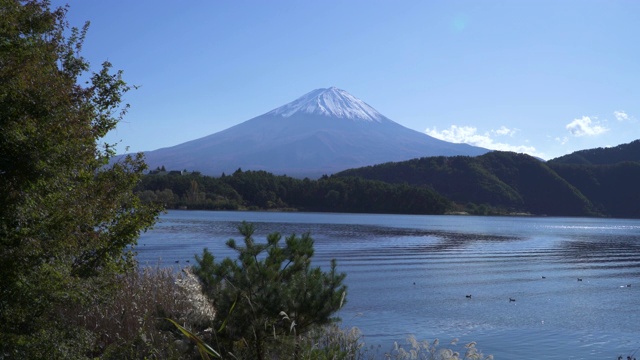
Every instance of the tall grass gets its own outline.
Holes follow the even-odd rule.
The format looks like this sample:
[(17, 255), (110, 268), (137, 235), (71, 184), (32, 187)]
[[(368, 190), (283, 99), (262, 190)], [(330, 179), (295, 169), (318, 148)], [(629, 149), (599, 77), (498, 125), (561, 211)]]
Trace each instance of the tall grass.
[(432, 342), (424, 341), (419, 341), (413, 336), (409, 336), (405, 345), (394, 343), (394, 348), (389, 352), (385, 354), (385, 359), (402, 360), (416, 359), (425, 360), (492, 360), (494, 356), (490, 355), (485, 357), (476, 347), (476, 342), (470, 342), (460, 346), (455, 338), (448, 346), (452, 348), (439, 348), (439, 340), (437, 339)]
[(176, 328), (163, 318), (170, 318), (190, 328), (207, 329), (214, 314), (213, 308), (201, 294), (197, 281), (190, 273), (175, 273), (172, 269), (147, 267), (139, 271), (132, 271), (116, 280), (112, 297), (95, 301), (79, 308), (75, 307), (63, 309), (76, 325), (94, 334), (94, 355), (106, 359), (182, 359), (197, 358), (197, 352), (188, 341), (183, 340)]

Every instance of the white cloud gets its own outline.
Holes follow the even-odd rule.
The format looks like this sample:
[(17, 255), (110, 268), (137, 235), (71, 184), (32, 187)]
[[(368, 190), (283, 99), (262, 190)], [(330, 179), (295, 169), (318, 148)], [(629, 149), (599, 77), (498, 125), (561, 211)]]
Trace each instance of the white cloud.
[[(579, 119), (575, 119), (570, 123), (566, 125), (566, 129), (575, 137), (588, 136), (595, 136), (607, 132), (609, 129), (602, 126), (598, 125), (598, 123), (587, 116), (583, 116), (583, 117)], [(594, 117), (594, 120), (598, 119)]]
[(569, 139), (566, 136), (561, 138), (559, 137), (555, 137), (557, 138), (553, 139), (561, 145), (563, 145), (567, 144)]
[(427, 134), (436, 138), (447, 141), (457, 143), (466, 143), (471, 145), (483, 147), (488, 149), (506, 151), (510, 151), (529, 154), (534, 156), (538, 156), (534, 147), (530, 146), (516, 145), (512, 145), (495, 141), (491, 135), (507, 135), (512, 136), (517, 130), (507, 128), (503, 126), (496, 130), (492, 130), (483, 134), (478, 133), (477, 128), (469, 126), (461, 126), (453, 125), (448, 129), (438, 131), (436, 128), (424, 130)]
[(625, 121), (629, 120), (629, 117), (627, 113), (623, 111), (614, 111), (613, 113), (615, 117), (618, 121)]
[(500, 128), (496, 130), (492, 130), (492, 132), (498, 135), (504, 135), (513, 136), (516, 132), (518, 130), (512, 129), (510, 129), (504, 126), (501, 126)]

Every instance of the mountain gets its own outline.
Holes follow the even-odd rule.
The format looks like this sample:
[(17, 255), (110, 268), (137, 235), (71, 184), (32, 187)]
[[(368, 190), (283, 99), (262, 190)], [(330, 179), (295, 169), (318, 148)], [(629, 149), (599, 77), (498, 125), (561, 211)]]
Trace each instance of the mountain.
[(640, 191), (637, 190), (640, 183), (640, 139), (613, 147), (582, 150), (557, 158), (547, 161), (548, 166), (565, 179), (570, 182), (592, 201), (599, 211), (612, 217), (627, 217), (640, 218)]
[(549, 163), (556, 164), (568, 164), (591, 165), (599, 165), (614, 164), (627, 161), (640, 161), (640, 140), (636, 140), (629, 143), (607, 148), (597, 148), (578, 151), (548, 161)]
[(463, 205), (471, 203), (506, 209), (513, 212), (525, 212), (558, 216), (589, 216), (597, 213), (592, 203), (572, 184), (560, 176), (545, 163), (529, 155), (510, 152), (495, 151), (476, 157), (461, 156), (449, 157), (429, 157), (400, 162), (383, 164), (348, 170), (335, 174), (336, 177), (357, 177), (369, 180), (377, 180), (389, 183), (426, 186), (455, 202)]
[(292, 102), (227, 129), (204, 137), (171, 147), (145, 152), (146, 161), (152, 169), (162, 165), (168, 169), (198, 171), (207, 175), (217, 176), (237, 170), (264, 170), (276, 174), (285, 174), (290, 176), (315, 178), (347, 169), (393, 161), (400, 161), (427, 156), (480, 155), (490, 151), (483, 148), (443, 141), (414, 130), (409, 129), (385, 117), (368, 104), (343, 90), (333, 87), (311, 91)]
[(625, 217), (640, 218), (640, 192), (637, 187), (640, 182), (640, 162), (634, 161), (623, 161), (615, 164), (593, 165), (588, 165), (553, 163), (549, 164), (550, 168), (573, 185), (592, 202), (599, 212), (608, 216), (624, 218)]

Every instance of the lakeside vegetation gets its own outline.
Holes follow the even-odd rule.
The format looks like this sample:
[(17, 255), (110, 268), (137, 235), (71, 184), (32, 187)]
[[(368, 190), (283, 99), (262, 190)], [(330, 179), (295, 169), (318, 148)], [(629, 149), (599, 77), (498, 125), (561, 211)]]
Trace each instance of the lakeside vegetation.
[(135, 191), (143, 201), (161, 204), (170, 209), (186, 208), (191, 209), (226, 210), (294, 210), (317, 211), (383, 213), (442, 214), (450, 207), (450, 202), (429, 188), (387, 183), (355, 177), (323, 177), (317, 180), (297, 179), (285, 176), (277, 176), (264, 171), (244, 171), (240, 169), (230, 175), (224, 175), (218, 178), (202, 175), (197, 172), (178, 172), (154, 171), (144, 176)]
[(571, 157), (545, 162), (524, 154), (496, 151), (480, 156), (428, 157), (349, 170), (315, 180), (276, 175), (263, 171), (243, 171), (239, 169), (232, 174), (218, 177), (205, 176), (197, 172), (154, 170), (144, 176), (135, 190), (143, 201), (161, 204), (171, 209), (316, 211), (373, 213), (511, 215), (640, 217), (640, 192), (636, 191), (640, 179), (640, 160), (636, 159), (639, 141), (609, 149), (595, 149), (585, 152), (598, 159), (597, 164), (585, 163), (586, 154), (581, 155), (575, 163), (570, 162)]

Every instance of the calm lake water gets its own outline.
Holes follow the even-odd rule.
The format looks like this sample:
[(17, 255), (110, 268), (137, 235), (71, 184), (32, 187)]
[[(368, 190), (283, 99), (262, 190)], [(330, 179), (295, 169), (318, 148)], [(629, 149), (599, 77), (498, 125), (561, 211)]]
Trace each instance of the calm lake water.
[(154, 229), (142, 235), (137, 250), (141, 264), (168, 266), (186, 266), (194, 263), (194, 256), (207, 246), (218, 259), (233, 255), (223, 244), (230, 238), (241, 239), (235, 227), (243, 220), (256, 224), (256, 240), (263, 241), (266, 234), (277, 231), (283, 234), (310, 232), (315, 241), (315, 264), (325, 267), (333, 257), (337, 259), (338, 270), (347, 273), (348, 302), (339, 314), (345, 327), (359, 326), (367, 345), (381, 345), (383, 351), (390, 349), (394, 340), (403, 343), (408, 334), (413, 334), (420, 340), (440, 339), (442, 345), (457, 337), (462, 342), (476, 341), (484, 355), (492, 354), (498, 359), (617, 359), (618, 355), (640, 355), (640, 220), (575, 218), (430, 216), (306, 213), (174, 211), (164, 215)]

